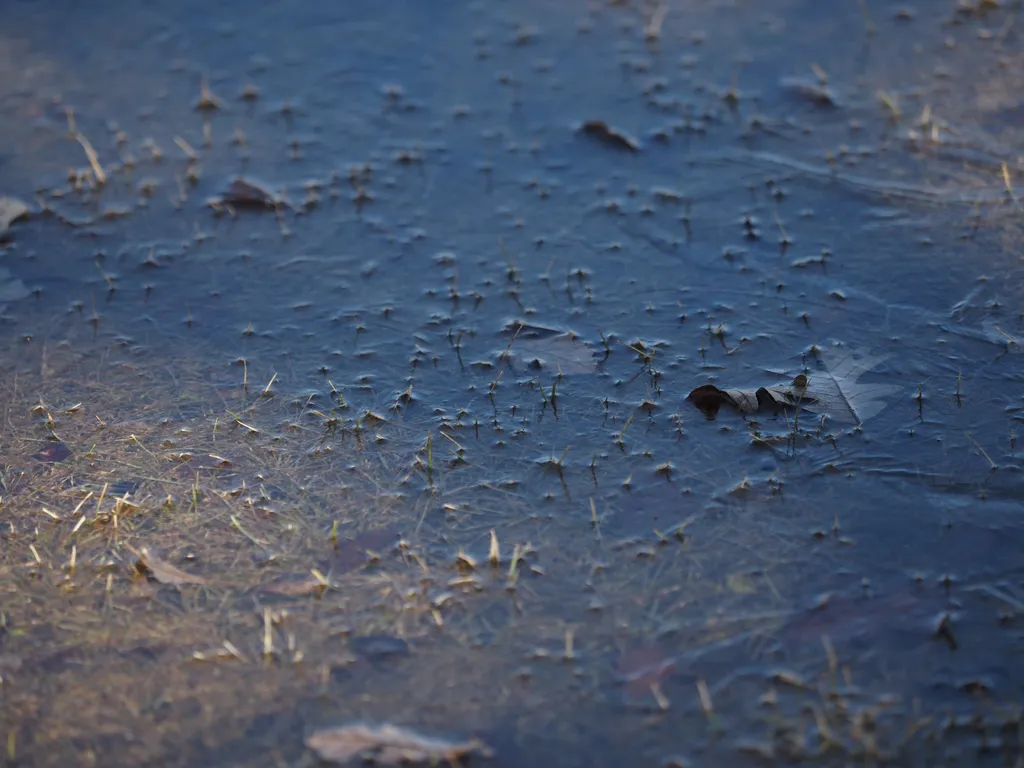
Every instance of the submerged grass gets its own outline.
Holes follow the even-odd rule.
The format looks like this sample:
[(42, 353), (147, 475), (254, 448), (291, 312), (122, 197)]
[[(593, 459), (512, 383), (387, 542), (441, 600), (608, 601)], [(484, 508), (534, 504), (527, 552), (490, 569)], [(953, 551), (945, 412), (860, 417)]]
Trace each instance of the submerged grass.
[[(649, 713), (704, 713), (684, 726), (687, 739), (716, 754), (723, 749), (774, 756), (881, 760), (887, 754), (917, 754), (919, 739), (892, 740), (868, 733), (894, 711), (857, 692), (800, 704), (775, 688), (810, 689), (820, 634), (835, 630), (845, 647), (865, 631), (839, 624), (800, 630), (806, 581), (848, 562), (838, 524), (828, 512), (835, 535), (813, 549), (812, 523), (826, 514), (820, 506), (794, 512), (774, 477), (746, 479), (709, 508), (690, 511), (685, 490), (679, 494), (684, 523), (653, 523), (641, 533), (623, 537), (619, 521), (633, 509), (625, 497), (606, 496), (607, 470), (572, 466), (568, 446), (546, 461), (567, 493), (557, 505), (526, 492), (463, 416), (427, 419), (328, 385), (337, 408), (328, 419), (308, 396), (292, 401), (286, 380), (246, 392), (236, 366), (211, 367), (193, 357), (163, 358), (173, 375), (123, 362), (116, 350), (74, 356), (68, 344), (60, 378), (40, 376), (46, 365), (31, 355), (4, 384), (3, 542), (0, 554), (1, 722), (9, 723), (8, 750), (25, 763), (52, 764), (91, 754), (125, 764), (167, 760), (167, 744), (198, 743), (196, 756), (227, 750), (239, 761), (257, 763), (252, 722), (356, 718), (414, 721), (443, 730), (455, 721), (474, 731), (510, 729), (504, 737), (527, 743), (546, 731), (570, 739), (583, 710), (600, 722), (623, 704), (615, 663), (633, 645), (665, 647), (673, 672), (630, 694), (612, 740), (624, 751), (633, 738), (667, 744)], [(846, 662), (884, 702), (913, 689), (930, 664), (887, 648), (882, 666), (854, 647)], [(631, 456), (623, 437), (643, 431), (633, 411), (606, 438)], [(748, 731), (769, 702), (775, 709), (764, 741), (750, 741)], [(275, 740), (283, 760), (301, 753), (301, 739), (291, 730)], [(928, 730), (930, 743), (968, 739), (962, 728)], [(559, 393), (565, 420), (578, 408), (569, 389)], [(899, 715), (910, 734), (924, 733), (922, 718)], [(920, 628), (913, 647), (933, 643), (930, 629)], [(887, 665), (904, 657), (908, 668), (896, 675)], [(764, 663), (784, 656), (767, 680)], [(949, 712), (965, 712), (953, 691)], [(584, 479), (592, 493), (573, 500)], [(884, 611), (867, 624), (886, 622)]]

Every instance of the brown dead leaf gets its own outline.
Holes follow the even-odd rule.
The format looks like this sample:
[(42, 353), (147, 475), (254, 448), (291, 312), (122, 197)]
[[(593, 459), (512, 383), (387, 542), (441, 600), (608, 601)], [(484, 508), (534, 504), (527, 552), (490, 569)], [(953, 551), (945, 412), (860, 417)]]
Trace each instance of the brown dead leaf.
[(322, 760), (338, 763), (345, 763), (357, 758), (385, 765), (395, 765), (413, 763), (454, 763), (474, 753), (486, 757), (493, 756), (493, 751), (480, 740), (474, 739), (464, 742), (455, 742), (421, 735), (408, 729), (389, 724), (374, 726), (362, 724), (354, 724), (317, 731), (306, 738), (306, 744)]
[(721, 390), (713, 385), (703, 385), (693, 390), (687, 398), (708, 416), (713, 417), (724, 404), (742, 413), (771, 412), (787, 409), (803, 409), (844, 423), (859, 424), (885, 409), (888, 396), (898, 393), (900, 388), (896, 385), (861, 382), (862, 377), (887, 359), (889, 355), (865, 354), (858, 350), (839, 344), (818, 351), (819, 362), (815, 370), (795, 377), (791, 383), (758, 388)]
[(724, 390), (709, 384), (695, 388), (686, 398), (709, 417), (715, 416), (722, 406), (727, 406), (745, 414), (760, 412), (772, 412), (788, 408), (805, 407), (815, 402), (814, 398), (806, 393), (805, 388), (800, 385), (806, 385), (806, 377), (798, 376), (791, 385), (784, 385), (751, 389), (732, 389)]
[(149, 578), (164, 584), (179, 586), (187, 584), (209, 584), (208, 580), (199, 576), (189, 574), (167, 563), (151, 553), (147, 548), (142, 548), (137, 554), (137, 560), (135, 564), (135, 569)]
[(31, 209), (21, 201), (15, 198), (9, 197), (0, 197), (0, 237), (2, 237), (11, 224), (29, 213)]

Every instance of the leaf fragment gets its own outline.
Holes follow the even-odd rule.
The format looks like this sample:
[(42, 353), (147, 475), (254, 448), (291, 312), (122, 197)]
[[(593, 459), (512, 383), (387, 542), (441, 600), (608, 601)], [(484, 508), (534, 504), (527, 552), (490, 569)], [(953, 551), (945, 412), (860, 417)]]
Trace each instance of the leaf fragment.
[(257, 182), (237, 176), (230, 183), (221, 197), (220, 202), (228, 204), (236, 208), (265, 209), (273, 209), (277, 204), (277, 199), (266, 186)]
[(62, 442), (58, 440), (48, 442), (44, 448), (32, 455), (32, 458), (47, 463), (58, 463), (63, 461), (71, 455), (70, 449)]
[(859, 424), (882, 411), (886, 406), (885, 398), (898, 392), (901, 388), (895, 385), (864, 383), (859, 381), (863, 374), (873, 369), (886, 360), (888, 355), (864, 355), (847, 347), (837, 347), (821, 352), (823, 370), (811, 374), (807, 389), (812, 396), (805, 406), (810, 411), (824, 415), (841, 422)]
[(425, 736), (405, 728), (389, 724), (377, 726), (362, 724), (353, 724), (317, 731), (307, 737), (306, 744), (322, 760), (335, 763), (345, 763), (357, 758), (383, 765), (394, 765), (414, 763), (453, 764), (473, 754), (489, 757), (493, 755), (492, 749), (478, 739), (460, 742)]
[(695, 388), (686, 398), (709, 417), (714, 417), (723, 406), (730, 407), (744, 414), (755, 413), (761, 411), (770, 412), (797, 406), (801, 401), (800, 391), (794, 386), (783, 386), (763, 387), (755, 389), (733, 389), (723, 390), (709, 384)]
[(531, 369), (544, 369), (569, 375), (590, 373), (596, 369), (597, 361), (590, 346), (573, 333), (565, 333), (550, 337), (518, 340), (512, 348), (513, 355)]
[(203, 585), (209, 583), (207, 579), (196, 575), (189, 574), (166, 562), (151, 553), (145, 546), (137, 554), (135, 569), (150, 579), (165, 584), (177, 586), (189, 584)]
[(262, 591), (282, 596), (295, 597), (309, 595), (322, 595), (330, 584), (312, 574), (303, 576), (287, 575), (261, 586)]
[(581, 124), (579, 132), (595, 138), (612, 147), (634, 153), (640, 151), (641, 145), (636, 139), (600, 120), (588, 120)]
[(16, 198), (10, 197), (0, 197), (0, 238), (9, 229), (10, 225), (19, 219), (29, 214), (31, 210), (26, 204)]

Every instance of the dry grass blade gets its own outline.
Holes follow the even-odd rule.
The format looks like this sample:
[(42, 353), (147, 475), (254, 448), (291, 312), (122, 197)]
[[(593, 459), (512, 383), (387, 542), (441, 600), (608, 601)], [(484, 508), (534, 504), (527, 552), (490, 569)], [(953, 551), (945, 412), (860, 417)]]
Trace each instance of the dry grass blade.
[(87, 138), (82, 133), (77, 132), (75, 137), (79, 142), (85, 152), (96, 179), (97, 184), (101, 186), (105, 184), (107, 179), (106, 174), (95, 150)]
[(143, 548), (136, 554), (138, 558), (135, 565), (136, 570), (161, 583), (179, 586), (189, 584), (209, 584), (208, 580), (200, 576), (189, 574), (167, 563), (151, 553), (147, 548)]
[(339, 763), (346, 763), (358, 757), (378, 764), (393, 765), (416, 763), (438, 764), (447, 762), (453, 764), (474, 753), (486, 757), (493, 755), (491, 748), (476, 738), (465, 742), (455, 742), (421, 735), (408, 729), (389, 724), (378, 726), (353, 724), (317, 731), (306, 738), (306, 745), (324, 761)]

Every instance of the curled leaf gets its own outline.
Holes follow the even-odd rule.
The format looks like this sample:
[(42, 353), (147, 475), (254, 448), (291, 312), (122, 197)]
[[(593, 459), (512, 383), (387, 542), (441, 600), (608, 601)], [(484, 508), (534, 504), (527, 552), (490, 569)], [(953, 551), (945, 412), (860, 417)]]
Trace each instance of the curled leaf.
[(58, 463), (63, 461), (71, 455), (71, 451), (63, 442), (57, 441), (49, 441), (41, 450), (32, 455), (32, 458), (47, 463)]
[(723, 390), (713, 385), (703, 385), (695, 389), (686, 397), (709, 417), (715, 416), (722, 406), (728, 406), (744, 414), (757, 413), (770, 413), (793, 408), (806, 408), (810, 411), (810, 404), (814, 402), (814, 397), (806, 387), (807, 378), (801, 375), (796, 378), (791, 385), (779, 385), (754, 389), (733, 389)]

